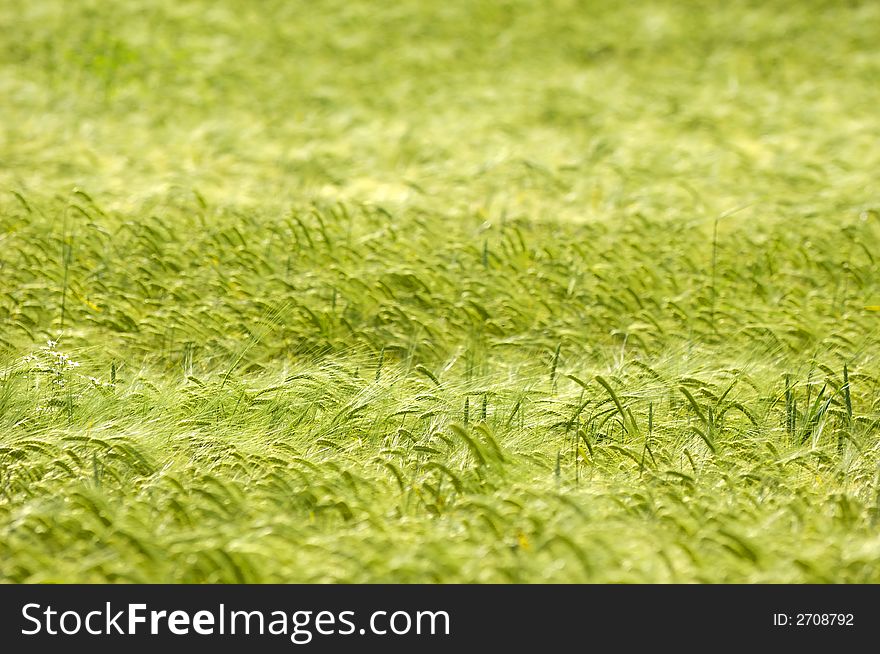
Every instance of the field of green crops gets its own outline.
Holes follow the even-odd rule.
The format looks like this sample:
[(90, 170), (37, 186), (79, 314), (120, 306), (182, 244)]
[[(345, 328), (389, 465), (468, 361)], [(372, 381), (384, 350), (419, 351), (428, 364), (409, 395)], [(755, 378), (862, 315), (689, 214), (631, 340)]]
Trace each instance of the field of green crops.
[(872, 1), (586, 1), (146, 0), (131, 2), (0, 1), (0, 580), (12, 582), (880, 582), (880, 140), (880, 3)]

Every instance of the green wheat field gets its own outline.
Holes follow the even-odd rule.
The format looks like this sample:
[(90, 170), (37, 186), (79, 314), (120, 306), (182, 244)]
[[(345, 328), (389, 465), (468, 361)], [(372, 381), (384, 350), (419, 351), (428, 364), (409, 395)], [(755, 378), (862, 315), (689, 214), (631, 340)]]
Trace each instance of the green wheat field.
[(0, 0), (0, 579), (7, 582), (880, 582), (880, 47), (880, 3), (839, 0), (696, 2), (321, 0), (77, 2)]

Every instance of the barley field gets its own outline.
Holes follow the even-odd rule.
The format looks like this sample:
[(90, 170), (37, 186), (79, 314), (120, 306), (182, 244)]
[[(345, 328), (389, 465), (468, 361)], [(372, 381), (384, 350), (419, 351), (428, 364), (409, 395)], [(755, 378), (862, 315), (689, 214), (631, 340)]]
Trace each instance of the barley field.
[(127, 2), (0, 1), (0, 579), (7, 582), (880, 582), (880, 180), (880, 4), (869, 1), (589, 1), (143, 0)]

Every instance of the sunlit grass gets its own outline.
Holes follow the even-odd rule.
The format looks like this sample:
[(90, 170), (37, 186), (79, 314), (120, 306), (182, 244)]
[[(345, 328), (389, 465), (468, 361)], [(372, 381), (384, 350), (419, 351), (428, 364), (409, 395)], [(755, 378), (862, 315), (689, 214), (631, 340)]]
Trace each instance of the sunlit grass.
[(64, 3), (0, 4), (0, 336), (0, 577), (6, 581), (879, 582), (878, 303), (878, 96), (880, 7), (874, 3), (631, 3), (371, 3)]

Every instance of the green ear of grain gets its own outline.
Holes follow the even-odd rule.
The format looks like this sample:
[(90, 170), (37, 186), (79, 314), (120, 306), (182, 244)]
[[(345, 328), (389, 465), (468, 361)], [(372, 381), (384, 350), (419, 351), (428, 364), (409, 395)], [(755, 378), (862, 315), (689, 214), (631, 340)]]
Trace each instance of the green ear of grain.
[(688, 401), (690, 405), (704, 426), (704, 427), (708, 428), (709, 424), (705, 414), (693, 396), (687, 388), (680, 385), (679, 389)]
[(490, 426), (484, 423), (474, 426), (474, 433), (480, 435), (482, 440), (487, 446), (483, 451), (488, 453), (491, 458), (501, 463), (505, 463), (507, 460), (502, 449), (497, 440)]
[(716, 452), (716, 447), (714, 443), (710, 437), (700, 429), (696, 427), (692, 427), (692, 430), (698, 435), (699, 435), (704, 442), (713, 454), (717, 453)]
[(486, 454), (483, 449), (471, 435), (463, 428), (455, 423), (450, 426), (450, 431), (458, 438), (467, 445), (469, 450), (476, 460), (479, 465), (485, 465), (487, 461)]
[(441, 384), (437, 377), (428, 369), (422, 364), (417, 364), (415, 370), (429, 379), (437, 386), (440, 388)]
[(574, 375), (570, 374), (566, 374), (565, 376), (579, 385), (582, 389), (587, 390), (587, 383), (582, 380)]
[(601, 376), (597, 376), (596, 381), (607, 391), (615, 406), (621, 418), (622, 423), (626, 426), (627, 416), (620, 400), (610, 384)]
[(375, 381), (378, 382), (380, 378), (384, 361), (385, 353), (385, 349), (383, 346), (380, 351), (376, 367), (375, 377)]

